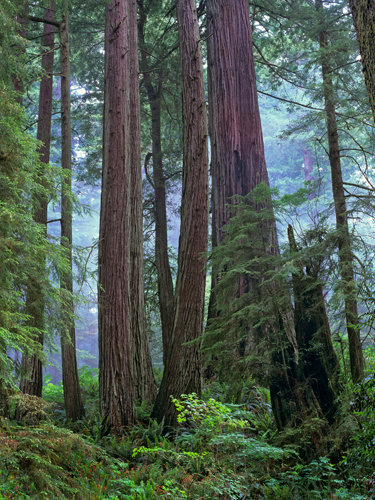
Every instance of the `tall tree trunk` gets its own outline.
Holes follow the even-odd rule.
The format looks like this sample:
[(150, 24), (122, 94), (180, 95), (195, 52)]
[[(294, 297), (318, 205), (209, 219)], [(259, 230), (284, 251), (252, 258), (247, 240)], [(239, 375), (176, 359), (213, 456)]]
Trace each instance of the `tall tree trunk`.
[(154, 402), (156, 395), (156, 385), (153, 373), (152, 363), (148, 340), (145, 303), (144, 298), (144, 273), (143, 250), (143, 217), (142, 184), (141, 145), (140, 112), (139, 77), (138, 48), (137, 7), (137, 0), (129, 0), (129, 57), (130, 63), (129, 67), (130, 73), (130, 131), (131, 156), (130, 160), (131, 190), (130, 278), (130, 291), (131, 299), (130, 303), (132, 346), (134, 397), (141, 401), (147, 401), (150, 405)]
[[(41, 163), (49, 164), (50, 154), (50, 147), (53, 82), (53, 64), (54, 54), (53, 50), (54, 44), (54, 25), (44, 23), (43, 43), (47, 51), (42, 57), (42, 69), (45, 73), (40, 83), (37, 137), (42, 143), (39, 152)], [(44, 296), (40, 285), (37, 281), (29, 279), (26, 302), (27, 314), (31, 316), (30, 325), (40, 331), (38, 341), (43, 347), (44, 338), (43, 331), (45, 327), (44, 314)], [(37, 356), (22, 356), (22, 371), (26, 374), (21, 377), (20, 390), (24, 393), (40, 397), (42, 396), (42, 362)], [(46, 237), (48, 199), (45, 194), (40, 194), (33, 202), (33, 218), (35, 222), (44, 226), (44, 237)], [(54, 21), (54, 5), (51, 1), (50, 8), (45, 10), (44, 19)], [(40, 269), (45, 268), (45, 258), (41, 256)], [(43, 179), (44, 172), (41, 172), (41, 184), (47, 187)]]
[(366, 85), (374, 120), (375, 120), (375, 0), (349, 0), (349, 3), (351, 10), (361, 56), (361, 61)]
[(226, 206), (234, 195), (246, 196), (262, 181), (269, 187), (268, 173), (266, 167), (263, 141), (256, 85), (248, 1), (242, 0), (207, 0), (207, 26), (209, 37), (207, 41), (208, 57), (209, 124), (211, 147), (211, 169), (216, 178), (215, 187), (216, 223), (213, 229), (218, 244), (224, 240), (223, 230), (231, 215)]
[[(223, 242), (225, 234), (224, 229), (232, 215), (227, 207), (227, 203), (234, 203), (232, 198), (236, 195), (244, 196), (251, 192), (262, 181), (269, 187), (268, 175), (266, 165), (256, 85), (249, 11), (249, 6), (247, 0), (207, 0), (207, 29), (209, 113), (209, 127), (211, 151), (212, 197), (212, 245), (214, 249)], [(212, 268), (212, 287), (209, 308), (209, 319), (215, 318), (218, 314), (216, 293), (217, 275), (221, 270)], [(237, 287), (239, 295), (245, 293), (249, 286), (248, 276), (243, 275)], [(274, 221), (269, 233), (270, 239), (270, 248), (277, 248), (276, 227)], [(250, 349), (248, 340), (237, 343), (238, 355)], [(204, 347), (209, 347), (220, 339), (210, 335), (205, 338)], [(206, 371), (206, 376), (214, 375), (216, 363), (214, 359)]]
[[(166, 354), (171, 344), (171, 340), (173, 321), (174, 295), (173, 283), (168, 254), (167, 218), (166, 209), (166, 190), (163, 166), (163, 158), (161, 146), (161, 102), (163, 75), (163, 70), (159, 70), (158, 75), (158, 83), (156, 87), (153, 85), (150, 72), (146, 52), (142, 51), (142, 62), (144, 69), (144, 84), (146, 89), (151, 113), (152, 139), (153, 180), (155, 195), (154, 207), (155, 217), (155, 260), (157, 272), (159, 308), (161, 317), (163, 352), (163, 361), (166, 362)], [(144, 46), (145, 43), (144, 32), (146, 17), (143, 0), (139, 1), (140, 11), (139, 32), (140, 40)]]
[[(303, 162), (304, 166), (305, 182), (312, 182), (312, 184), (314, 180), (313, 173), (313, 161), (310, 150), (308, 148), (304, 148), (303, 153)], [(309, 215), (311, 222), (312, 227), (315, 227), (318, 223), (318, 216), (317, 207), (315, 203), (313, 207), (312, 203), (310, 207)], [(317, 196), (316, 193), (311, 191), (308, 195), (308, 200), (313, 200)]]
[(177, 13), (181, 62), (183, 106), (183, 138), (184, 142), (183, 177), (181, 215), (181, 231), (179, 243), (178, 270), (175, 297), (175, 307), (171, 347), (167, 351), (166, 361), (160, 389), (153, 410), (153, 417), (160, 421), (164, 418), (165, 425), (175, 425), (177, 421), (177, 414), (170, 396), (178, 397), (182, 394), (196, 393), (201, 395), (201, 387), (199, 353), (199, 343), (185, 344), (198, 339), (202, 335), (206, 275), (204, 254), (207, 249), (208, 227), (208, 141), (203, 71), (197, 14), (194, 0), (177, 0)]
[[(225, 235), (224, 229), (233, 215), (226, 206), (234, 195), (246, 196), (260, 183), (269, 184), (265, 160), (263, 141), (257, 95), (248, 2), (244, 0), (207, 0), (209, 111), (209, 119), (212, 159), (211, 167), (213, 179), (213, 241), (217, 246), (224, 241)], [(259, 334), (270, 340), (273, 347), (271, 356), (273, 364), (270, 376), (272, 405), (279, 430), (294, 421), (297, 401), (299, 416), (316, 412), (331, 419), (335, 411), (330, 385), (330, 379), (326, 373), (320, 352), (316, 350), (308, 354), (305, 361), (302, 354), (307, 345), (311, 349), (312, 338), (318, 334), (322, 326), (327, 327), (323, 309), (314, 310), (308, 337), (303, 328), (309, 316), (305, 309), (294, 316), (286, 286), (279, 280), (271, 285), (264, 285), (264, 274), (273, 270), (266, 268), (256, 270), (254, 276), (243, 274), (235, 287), (238, 297), (248, 294), (249, 299), (260, 294), (260, 300), (275, 302), (273, 315), (261, 328)], [(270, 212), (267, 221), (258, 223), (258, 233), (253, 235), (253, 248), (257, 251), (256, 241), (259, 241), (259, 252), (278, 257), (279, 252), (275, 221)], [(312, 374), (322, 380), (315, 394), (309, 378)], [(330, 338), (325, 329), (321, 337), (329, 347)], [(328, 368), (337, 376), (337, 366), (328, 362)], [(250, 323), (249, 331), (255, 338), (255, 349), (257, 332)], [(314, 364), (309, 372), (308, 363)], [(256, 205), (258, 211), (264, 207)]]
[[(325, 107), (327, 124), (327, 131), (329, 147), (329, 159), (331, 168), (332, 186), (336, 217), (336, 225), (338, 232), (339, 257), (340, 263), (342, 284), (344, 289), (345, 313), (349, 344), (350, 363), (352, 380), (356, 383), (363, 378), (364, 368), (364, 361), (360, 336), (360, 331), (358, 327), (358, 316), (355, 284), (353, 266), (353, 257), (351, 249), (341, 167), (335, 107), (335, 101), (329, 53), (327, 33), (323, 28), (319, 33), (319, 41), (321, 52), (321, 58)], [(315, 0), (316, 8), (321, 17), (320, 24), (324, 24), (323, 0)]]
[(124, 427), (135, 420), (132, 366), (132, 349), (130, 290), (131, 272), (130, 268), (131, 236), (132, 231), (130, 226), (131, 208), (131, 155), (130, 124), (130, 90), (129, 17), (128, 0), (113, 0), (106, 8), (104, 108), (102, 189), (99, 240), (99, 283), (98, 288), (99, 310), (99, 386), (100, 408), (102, 417), (108, 419), (108, 423), (117, 434), (121, 434)]
[(152, 120), (152, 147), (153, 169), (153, 176), (155, 195), (155, 259), (158, 278), (158, 295), (162, 329), (163, 359), (165, 364), (167, 354), (172, 342), (173, 315), (174, 309), (174, 296), (173, 281), (170, 266), (168, 252), (167, 216), (166, 209), (166, 189), (162, 162), (161, 139), (161, 74), (160, 76), (160, 83), (158, 91), (153, 94), (148, 89), (148, 96), (150, 105)]
[(65, 15), (60, 27), (61, 74), (61, 102), (62, 120), (61, 127), (62, 143), (61, 158), (63, 175), (61, 205), (61, 244), (63, 248), (67, 264), (65, 271), (61, 279), (61, 290), (64, 302), (62, 309), (63, 326), (61, 334), (62, 367), (64, 398), (67, 418), (74, 421), (84, 416), (84, 408), (80, 389), (76, 355), (75, 328), (73, 294), (72, 259), (72, 215), (71, 186), (71, 120), (70, 87), (69, 35), (68, 20), (69, 17), (68, 1), (65, 0)]

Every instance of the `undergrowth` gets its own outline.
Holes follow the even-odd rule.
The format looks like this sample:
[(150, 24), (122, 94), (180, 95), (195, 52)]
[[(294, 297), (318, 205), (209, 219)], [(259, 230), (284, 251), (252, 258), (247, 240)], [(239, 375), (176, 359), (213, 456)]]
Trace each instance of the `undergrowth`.
[[(173, 400), (179, 413), (179, 427), (168, 434), (162, 425), (149, 418), (150, 408), (144, 405), (137, 407), (137, 423), (127, 429), (125, 436), (120, 439), (107, 433), (98, 411), (98, 386), (97, 370), (79, 369), (87, 417), (73, 424), (66, 420), (61, 385), (53, 385), (47, 379), (44, 392), (43, 413), (34, 411), (34, 417), (21, 424), (3, 419), (0, 424), (0, 499), (96, 499), (121, 500), (186, 499), (207, 500), (212, 499), (231, 500), (260, 499), (339, 499), (362, 500), (375, 498), (375, 440), (374, 403), (375, 385), (374, 378), (370, 377), (352, 389), (352, 398), (337, 427), (331, 430), (326, 440), (337, 453), (334, 461), (332, 453), (317, 457), (307, 463), (301, 460), (298, 446), (284, 445), (293, 434), (292, 428), (283, 436), (277, 433), (273, 423), (268, 390), (257, 387), (250, 378), (237, 390), (235, 400), (229, 387), (210, 382), (205, 388), (202, 400), (192, 393)], [(306, 422), (304, 441), (315, 438), (312, 431), (309, 437), (306, 429), (321, 423)], [(33, 401), (33, 409), (40, 407)]]

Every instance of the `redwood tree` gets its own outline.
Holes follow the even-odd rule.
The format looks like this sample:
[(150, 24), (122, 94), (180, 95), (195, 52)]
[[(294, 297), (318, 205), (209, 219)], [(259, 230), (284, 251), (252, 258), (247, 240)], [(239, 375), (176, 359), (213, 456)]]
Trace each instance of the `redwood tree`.
[(151, 357), (148, 340), (144, 294), (143, 236), (142, 172), (141, 153), (140, 106), (139, 82), (138, 45), (137, 14), (137, 0), (129, 0), (129, 56), (130, 114), (130, 125), (129, 136), (131, 147), (130, 151), (131, 199), (130, 254), (130, 288), (131, 328), (132, 344), (131, 351), (133, 362), (134, 397), (138, 400), (153, 403), (156, 395), (156, 386), (153, 373)]
[[(39, 149), (40, 161), (45, 164), (49, 164), (50, 154), (50, 146), (52, 103), (53, 66), (54, 52), (54, 28), (52, 24), (44, 23), (43, 44), (47, 50), (42, 57), (42, 69), (44, 73), (40, 84), (37, 138), (42, 144)], [(40, 283), (29, 278), (26, 302), (27, 313), (30, 317), (30, 326), (40, 331), (38, 341), (42, 346), (44, 340), (43, 331), (45, 326), (44, 315), (44, 298)], [(24, 393), (40, 397), (42, 396), (42, 362), (36, 355), (30, 357), (24, 356), (22, 360), (22, 366), (24, 374), (21, 379), (20, 390)], [(35, 222), (44, 226), (44, 233), (46, 238), (48, 198), (44, 192), (38, 196), (34, 195), (33, 204), (33, 218)], [(54, 6), (52, 1), (49, 9), (45, 9), (44, 18), (48, 21), (54, 21)], [(40, 268), (42, 273), (45, 266), (45, 258), (41, 256)], [(42, 186), (44, 172), (40, 171)]]
[[(209, 127), (211, 151), (212, 197), (212, 245), (214, 249), (223, 242), (225, 234), (224, 229), (232, 215), (226, 205), (233, 202), (234, 195), (246, 196), (261, 182), (269, 186), (265, 157), (257, 93), (248, 2), (244, 0), (207, 0), (207, 24)], [(209, 320), (218, 315), (215, 293), (219, 269), (212, 268), (212, 287), (209, 310)], [(276, 226), (274, 220), (270, 225), (268, 245), (271, 252), (275, 252), (277, 245)], [(237, 295), (241, 295), (250, 289), (248, 276), (244, 275), (238, 280)], [(244, 350), (249, 350), (249, 339), (237, 340), (238, 354), (244, 354)], [(211, 376), (216, 372), (212, 362), (205, 375)], [(217, 338), (205, 338), (205, 347), (209, 347)]]
[[(237, 282), (231, 288), (237, 295), (230, 299), (244, 311), (245, 329), (254, 341), (254, 349), (259, 335), (271, 345), (271, 362), (269, 378), (272, 404), (278, 429), (295, 422), (296, 412), (299, 418), (316, 413), (332, 422), (335, 411), (338, 366), (331, 343), (328, 322), (326, 318), (321, 288), (315, 276), (311, 276), (309, 288), (303, 283), (303, 269), (293, 280), (296, 309), (294, 315), (286, 286), (278, 273), (278, 262), (279, 252), (275, 221), (269, 200), (258, 202), (250, 195), (261, 182), (269, 186), (258, 103), (250, 24), (249, 7), (247, 0), (207, 0), (208, 60), (209, 94), (209, 120), (212, 156), (213, 212), (213, 245), (229, 244), (224, 230), (238, 210), (226, 208), (234, 195), (246, 196), (246, 201), (239, 203), (241, 213), (248, 213), (250, 233), (233, 232), (232, 253), (250, 255), (247, 263), (242, 267), (240, 261), (232, 265), (251, 270), (229, 272), (221, 267), (214, 271), (221, 273), (221, 280), (233, 281), (233, 274)], [(229, 306), (228, 324), (238, 324), (236, 317), (242, 319), (238, 309), (235, 316)], [(313, 347), (316, 335), (326, 348), (322, 352)], [(258, 304), (255, 315), (250, 322), (248, 316), (252, 304)], [(268, 307), (272, 308), (267, 318), (258, 317)], [(317, 380), (316, 387), (311, 386), (310, 381), (313, 376)], [(239, 345), (243, 352), (248, 347)], [(220, 326), (221, 315), (216, 320)], [(295, 246), (291, 235), (291, 247)]]
[(153, 417), (161, 421), (164, 417), (165, 425), (174, 425), (177, 421), (177, 414), (170, 397), (194, 392), (200, 395), (201, 391), (199, 352), (199, 343), (186, 344), (199, 338), (202, 334), (206, 275), (204, 254), (207, 249), (208, 227), (208, 141), (203, 71), (197, 14), (194, 0), (178, 0), (176, 5), (177, 11), (181, 63), (183, 108), (183, 176), (181, 218), (181, 231), (179, 243), (178, 268), (174, 307), (174, 316), (171, 345), (167, 352), (161, 386), (153, 410)]
[(100, 410), (103, 418), (106, 418), (116, 433), (120, 434), (124, 426), (134, 421), (134, 398), (132, 366), (132, 350), (130, 290), (131, 234), (130, 220), (131, 214), (131, 172), (130, 93), (129, 0), (114, 0), (106, 6), (105, 49), (105, 74), (102, 189), (99, 240), (99, 284), (98, 288), (99, 310), (99, 386)]
[(349, 0), (349, 3), (351, 10), (361, 56), (361, 61), (366, 85), (374, 120), (375, 120), (375, 0)]

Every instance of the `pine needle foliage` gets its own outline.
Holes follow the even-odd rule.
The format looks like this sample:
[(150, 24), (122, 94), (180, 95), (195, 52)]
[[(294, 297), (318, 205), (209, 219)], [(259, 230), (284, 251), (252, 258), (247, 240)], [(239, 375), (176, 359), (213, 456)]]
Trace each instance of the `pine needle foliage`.
[[(25, 108), (20, 105), (20, 97), (12, 88), (12, 77), (21, 80), (31, 77), (25, 67), (23, 50), (28, 43), (18, 35), (19, 27), (15, 16), (19, 12), (21, 2), (2, 2), (0, 14), (0, 35), (2, 64), (0, 71), (0, 271), (0, 414), (6, 415), (8, 411), (7, 391), (9, 386), (15, 387), (17, 381), (15, 375), (19, 374), (18, 366), (13, 363), (14, 352), (28, 356), (35, 355), (44, 360), (44, 355), (37, 339), (42, 332), (47, 341), (51, 341), (54, 332), (61, 328), (60, 306), (72, 298), (62, 294), (56, 284), (62, 273), (66, 273), (68, 264), (62, 253), (60, 245), (53, 245), (53, 239), (46, 237), (46, 226), (33, 221), (33, 213), (39, 208), (36, 200), (46, 199), (50, 201), (56, 201), (59, 189), (63, 180), (61, 170), (40, 162), (38, 151), (41, 144), (26, 132), (28, 121)], [(30, 284), (36, 284), (43, 297), (43, 306), (35, 298), (34, 309), (42, 307), (45, 314), (45, 327), (43, 332), (32, 326), (31, 318), (26, 312), (26, 301), (27, 291)]]
[[(43, 227), (33, 221), (32, 214), (33, 207), (32, 200), (40, 192), (49, 197), (53, 196), (52, 188), (57, 181), (55, 169), (45, 169), (39, 162), (37, 152), (37, 142), (23, 131), (26, 119), (24, 111), (15, 100), (15, 95), (4, 88), (0, 89), (0, 265), (1, 269), (0, 288), (0, 377), (5, 378), (12, 383), (13, 365), (8, 355), (11, 350), (20, 350), (28, 355), (35, 354), (42, 356), (36, 339), (39, 333), (28, 321), (28, 317), (25, 312), (25, 300), (28, 281), (37, 281), (47, 298), (49, 311), (55, 314), (60, 298), (58, 290), (53, 286), (51, 273), (59, 273), (66, 264), (58, 249), (45, 240)], [(49, 262), (48, 274), (43, 266), (44, 261)], [(43, 170), (44, 181), (40, 178)], [(45, 178), (49, 181), (46, 187)]]
[[(217, 288), (219, 316), (208, 323), (204, 336), (204, 354), (207, 362), (214, 355), (219, 378), (223, 380), (230, 378), (233, 384), (233, 359), (236, 359), (238, 377), (242, 380), (252, 374), (265, 385), (272, 370), (270, 354), (275, 347), (276, 334), (272, 338), (264, 334), (270, 323), (277, 332), (277, 316), (295, 302), (292, 276), (298, 276), (304, 286), (304, 298), (318, 288), (322, 289), (326, 308), (328, 313), (336, 349), (345, 370), (347, 359), (347, 344), (344, 321), (343, 304), (346, 291), (340, 278), (340, 267), (338, 259), (338, 242), (342, 234), (335, 228), (333, 207), (321, 194), (322, 189), (320, 181), (316, 183), (309, 182), (293, 195), (278, 196), (277, 190), (270, 190), (261, 184), (247, 197), (237, 197), (228, 207), (232, 212), (232, 218), (225, 228), (226, 236), (223, 243), (212, 252), (212, 262), (222, 270)], [(370, 237), (360, 232), (354, 225), (349, 237), (355, 257), (356, 283), (353, 289), (359, 302), (360, 312), (358, 327), (366, 333), (370, 341), (373, 319), (374, 247)], [(273, 218), (277, 219), (278, 227), (284, 230), (279, 233), (281, 251), (271, 251), (267, 238), (267, 227)], [(348, 213), (357, 218), (360, 210), (366, 213), (364, 220), (371, 228), (372, 220), (365, 205), (355, 204)], [(311, 300), (305, 318), (310, 320), (323, 304)], [(286, 237), (288, 224), (292, 231), (295, 239), (293, 248)], [(245, 275), (247, 284), (246, 293), (239, 294)], [(319, 348), (318, 341), (316, 337), (315, 348)], [(279, 337), (283, 338), (281, 327)], [(245, 346), (241, 354), (241, 344)]]

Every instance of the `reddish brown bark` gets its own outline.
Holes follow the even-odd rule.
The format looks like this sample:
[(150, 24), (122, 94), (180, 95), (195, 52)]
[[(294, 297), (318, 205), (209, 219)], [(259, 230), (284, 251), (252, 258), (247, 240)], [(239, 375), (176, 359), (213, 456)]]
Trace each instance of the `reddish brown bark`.
[[(163, 360), (165, 364), (166, 354), (171, 344), (171, 340), (173, 321), (174, 299), (173, 281), (169, 262), (168, 251), (167, 219), (166, 208), (166, 190), (163, 166), (163, 157), (161, 145), (161, 101), (163, 78), (163, 70), (159, 70), (157, 84), (153, 84), (152, 80), (146, 52), (142, 51), (142, 61), (144, 72), (144, 83), (147, 93), (151, 112), (152, 136), (152, 146), (153, 180), (155, 195), (154, 207), (155, 219), (155, 261), (157, 272), (159, 306), (161, 318), (163, 351)], [(141, 42), (145, 44), (144, 29), (146, 17), (143, 0), (139, 2), (140, 11), (139, 32)]]
[[(50, 152), (51, 118), (52, 108), (52, 88), (53, 78), (52, 78), (54, 54), (52, 50), (54, 45), (54, 27), (49, 24), (44, 24), (43, 40), (43, 44), (46, 49), (46, 53), (42, 57), (42, 69), (45, 73), (40, 84), (37, 137), (42, 143), (39, 149), (39, 154), (41, 162), (45, 164), (49, 164)], [(43, 346), (44, 337), (42, 333), (45, 327), (44, 314), (44, 297), (40, 284), (35, 280), (30, 279), (28, 283), (27, 297), (26, 302), (27, 314), (31, 316), (30, 325), (40, 331), (38, 342)], [(22, 368), (26, 376), (22, 376), (20, 386), (20, 390), (24, 393), (40, 397), (42, 396), (42, 362), (37, 356), (25, 357), (22, 360)], [(34, 207), (33, 212), (33, 218), (35, 222), (44, 226), (44, 232), (46, 236), (48, 198), (43, 194), (34, 198), (33, 203)], [(54, 20), (53, 5), (51, 1), (50, 9), (46, 9), (44, 17), (47, 20)], [(42, 274), (45, 267), (45, 261), (42, 255), (40, 265)], [(41, 184), (47, 187), (43, 181), (44, 172), (41, 172)]]
[(349, 0), (349, 3), (351, 10), (361, 56), (361, 61), (366, 85), (374, 120), (375, 120), (375, 0)]
[(131, 190), (130, 278), (130, 291), (131, 299), (130, 303), (132, 346), (134, 396), (136, 400), (147, 401), (150, 405), (154, 402), (156, 395), (156, 385), (153, 372), (147, 332), (146, 313), (144, 298), (143, 232), (142, 176), (141, 150), (140, 107), (138, 49), (137, 10), (137, 0), (129, 0), (129, 30), (130, 110), (130, 148), (131, 156), (130, 160)]
[(130, 92), (129, 15), (128, 0), (114, 0), (106, 6), (105, 62), (104, 126), (103, 137), (103, 168), (99, 242), (99, 284), (98, 288), (99, 310), (99, 391), (101, 416), (106, 419), (116, 433), (121, 434), (124, 426), (134, 421), (134, 396), (132, 370), (132, 351), (130, 288), (131, 272), (130, 268), (131, 234), (130, 222), (131, 212), (131, 187)]
[[(326, 115), (329, 150), (329, 159), (331, 168), (332, 186), (338, 234), (339, 257), (342, 283), (344, 290), (345, 312), (348, 336), (351, 372), (353, 381), (357, 382), (363, 377), (364, 369), (364, 361), (360, 336), (360, 330), (354, 327), (359, 325), (353, 265), (353, 256), (351, 248), (342, 175), (338, 134), (336, 117), (334, 92), (329, 55), (327, 51), (328, 47), (328, 36), (326, 30), (320, 30), (319, 35), (319, 41), (321, 52), (321, 58), (325, 107)], [(324, 16), (323, 0), (316, 0), (315, 5), (320, 15)], [(324, 17), (319, 21), (324, 24)]]
[(64, 175), (62, 183), (61, 210), (61, 244), (64, 250), (67, 267), (61, 278), (61, 289), (64, 302), (62, 306), (62, 318), (64, 323), (61, 334), (62, 369), (63, 381), (64, 399), (67, 418), (74, 421), (84, 416), (84, 410), (79, 381), (76, 354), (74, 308), (73, 295), (72, 258), (72, 218), (71, 185), (71, 120), (70, 97), (70, 66), (69, 55), (68, 0), (65, 4), (65, 15), (60, 27), (61, 63), (61, 110), (62, 114), (61, 131), (62, 138), (61, 155), (62, 170)]
[[(262, 134), (257, 95), (248, 4), (245, 0), (207, 0), (209, 108), (209, 120), (212, 156), (213, 196), (213, 244), (218, 245), (225, 240), (224, 226), (229, 222), (232, 215), (226, 206), (234, 195), (248, 195), (261, 182), (269, 186), (265, 160)], [(316, 350), (306, 356), (306, 363), (302, 354), (304, 350), (312, 348), (312, 340), (322, 326), (327, 327), (324, 305), (314, 311), (312, 321), (308, 322), (311, 304), (319, 300), (319, 285), (312, 298), (310, 294), (294, 316), (286, 286), (280, 279), (265, 285), (263, 273), (270, 273), (269, 264), (262, 263), (255, 270), (255, 275), (242, 275), (235, 287), (237, 297), (243, 296), (246, 300), (271, 301), (274, 310), (261, 328), (245, 325), (253, 342), (246, 349), (257, 348), (257, 334), (270, 341), (273, 366), (269, 378), (273, 408), (277, 424), (280, 429), (295, 419), (296, 402), (300, 401), (298, 408), (299, 415), (307, 415), (316, 412), (331, 419), (335, 409), (332, 404), (335, 394), (330, 389), (330, 380), (324, 368), (325, 359)], [(260, 257), (268, 255), (278, 256), (279, 252), (275, 221), (270, 212), (267, 220), (261, 222), (251, 238), (253, 247)], [(311, 386), (309, 376), (318, 376), (320, 385), (315, 393)], [(321, 337), (329, 347), (329, 329), (323, 329)], [(299, 283), (296, 278), (296, 294), (304, 292)], [(257, 212), (265, 207), (254, 205)], [(309, 371), (310, 362), (315, 366)], [(336, 374), (336, 366), (331, 369)]]
[(257, 95), (248, 1), (242, 0), (207, 0), (207, 26), (209, 37), (207, 41), (208, 55), (209, 111), (209, 126), (212, 156), (211, 165), (213, 180), (213, 195), (216, 220), (213, 229), (218, 244), (224, 240), (223, 228), (231, 216), (226, 206), (234, 195), (244, 196), (249, 193), (262, 181), (269, 187), (268, 177), (265, 160), (263, 140)]
[[(270, 186), (266, 167), (262, 132), (257, 94), (248, 1), (244, 0), (207, 0), (207, 28), (209, 115), (209, 127), (211, 151), (212, 197), (212, 245), (214, 249), (223, 242), (225, 234), (224, 228), (232, 216), (226, 205), (234, 202), (233, 197), (237, 195), (244, 196), (251, 192), (261, 181)], [(216, 293), (217, 275), (220, 270), (212, 268), (212, 287), (208, 316), (211, 320), (218, 314)], [(269, 240), (267, 245), (272, 253), (277, 247), (277, 239), (275, 222), (271, 220), (269, 230), (265, 231)], [(238, 297), (249, 290), (249, 278), (244, 275), (238, 282), (237, 291)], [(249, 339), (238, 344), (239, 355), (250, 347), (244, 344), (249, 343)], [(214, 360), (207, 369), (206, 376), (215, 374)], [(219, 339), (207, 337), (203, 346), (208, 347)]]
[(203, 255), (207, 248), (208, 222), (208, 140), (203, 72), (197, 14), (194, 0), (177, 0), (177, 13), (181, 62), (183, 106), (183, 131), (184, 145), (182, 198), (181, 213), (181, 231), (179, 243), (178, 270), (175, 297), (175, 308), (171, 348), (167, 352), (166, 362), (160, 389), (154, 406), (153, 415), (160, 422), (164, 417), (165, 425), (176, 425), (177, 415), (170, 396), (178, 397), (182, 394), (196, 393), (200, 396), (201, 390), (199, 351), (199, 342), (189, 345), (185, 344), (200, 337), (203, 329), (204, 297), (205, 289), (205, 259)]

